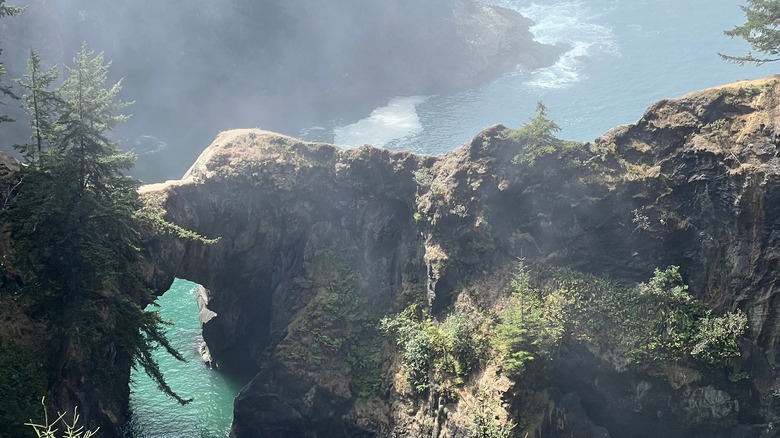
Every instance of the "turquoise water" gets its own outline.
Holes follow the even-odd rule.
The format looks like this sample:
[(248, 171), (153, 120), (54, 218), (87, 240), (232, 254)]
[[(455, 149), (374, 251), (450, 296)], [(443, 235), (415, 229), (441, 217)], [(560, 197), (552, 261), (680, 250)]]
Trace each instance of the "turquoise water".
[[(538, 40), (549, 43), (564, 43), (572, 47), (555, 66), (533, 72), (517, 71), (475, 89), (447, 96), (399, 96), (359, 121), (332, 120), (321, 125), (301, 127), (300, 135), (305, 138), (351, 146), (367, 143), (422, 153), (439, 154), (457, 147), (487, 126), (498, 123), (516, 127), (532, 116), (537, 100), (544, 101), (551, 117), (562, 126), (562, 137), (588, 141), (617, 125), (636, 122), (647, 106), (660, 99), (681, 96), (688, 92), (745, 78), (757, 78), (776, 73), (778, 66), (771, 64), (758, 68), (751, 66), (740, 67), (720, 60), (716, 53), (742, 54), (747, 51), (746, 43), (723, 36), (722, 31), (742, 22), (744, 18), (739, 8), (742, 0), (522, 0), (491, 0), (487, 2), (515, 9), (536, 21), (533, 31)], [(195, 352), (200, 341), (193, 284), (178, 279), (170, 291), (159, 299), (163, 317), (177, 324), (169, 329), (170, 341), (191, 360), (183, 365), (161, 352), (157, 356), (169, 384), (183, 396), (196, 398), (190, 405), (181, 406), (161, 393), (144, 373), (134, 373), (132, 388), (133, 429), (137, 438), (177, 437), (222, 437), (227, 434), (232, 416), (233, 399), (242, 385), (204, 366)]]
[(130, 428), (132, 436), (136, 438), (214, 438), (227, 436), (232, 418), (233, 400), (245, 382), (232, 380), (219, 372), (205, 367), (197, 352), (201, 340), (197, 305), (195, 299), (195, 284), (178, 278), (167, 293), (158, 299), (159, 309), (164, 319), (176, 323), (166, 330), (171, 344), (181, 352), (188, 361), (183, 364), (161, 351), (157, 352), (156, 357), (167, 381), (174, 391), (186, 398), (194, 398), (192, 402), (183, 407), (157, 389), (156, 385), (141, 369), (132, 372), (130, 408), (132, 412)]

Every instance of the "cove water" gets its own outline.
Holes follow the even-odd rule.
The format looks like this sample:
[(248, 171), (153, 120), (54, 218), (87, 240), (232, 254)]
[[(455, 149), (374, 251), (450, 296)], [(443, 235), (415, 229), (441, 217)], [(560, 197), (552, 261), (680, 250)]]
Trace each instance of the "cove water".
[[(531, 30), (540, 42), (565, 43), (572, 48), (553, 66), (533, 72), (516, 71), (478, 88), (447, 96), (400, 96), (358, 121), (331, 120), (314, 126), (302, 126), (299, 135), (304, 138), (354, 147), (367, 143), (394, 149), (434, 155), (446, 152), (468, 140), (486, 127), (497, 123), (516, 128), (533, 116), (537, 100), (547, 105), (549, 116), (561, 125), (563, 138), (588, 141), (615, 126), (635, 122), (649, 105), (660, 99), (679, 97), (689, 92), (741, 79), (767, 76), (778, 71), (775, 64), (742, 67), (720, 60), (716, 52), (738, 55), (746, 53), (749, 47), (742, 41), (729, 39), (721, 32), (745, 21), (737, 0), (538, 0), (534, 2), (518, 0), (489, 0), (485, 2), (517, 10), (537, 23)], [(196, 353), (200, 339), (193, 283), (177, 280), (170, 291), (158, 300), (163, 317), (175, 324), (168, 331), (171, 343), (190, 360), (181, 364), (160, 351), (156, 356), (170, 386), (184, 396), (195, 398), (189, 405), (181, 406), (160, 392), (142, 371), (133, 373), (131, 390), (132, 430), (136, 438), (183, 437), (225, 437), (232, 418), (233, 399), (245, 381), (234, 381), (203, 365)]]
[(198, 309), (195, 299), (196, 284), (177, 278), (169, 291), (157, 299), (163, 319), (175, 323), (166, 330), (169, 341), (188, 361), (179, 362), (160, 349), (155, 356), (169, 386), (184, 398), (194, 398), (189, 404), (182, 406), (159, 390), (153, 380), (141, 369), (133, 371), (131, 375), (131, 421), (128, 427), (128, 436), (136, 438), (222, 438), (227, 437), (232, 419), (233, 400), (247, 381), (232, 378), (205, 366), (197, 351), (202, 340), (198, 317)]

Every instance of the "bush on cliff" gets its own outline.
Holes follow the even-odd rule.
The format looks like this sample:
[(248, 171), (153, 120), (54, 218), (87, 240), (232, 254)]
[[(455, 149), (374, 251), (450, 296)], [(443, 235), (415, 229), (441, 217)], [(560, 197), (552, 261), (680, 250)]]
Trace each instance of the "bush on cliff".
[(512, 374), (521, 371), (523, 366), (535, 358), (549, 356), (567, 332), (574, 340), (597, 344), (627, 359), (642, 369), (654, 364), (685, 360), (698, 360), (709, 366), (726, 366), (732, 358), (739, 356), (738, 339), (745, 333), (747, 320), (744, 314), (738, 310), (718, 317), (703, 303), (690, 295), (677, 267), (673, 266), (663, 270), (657, 269), (651, 279), (632, 288), (621, 287), (610, 282), (563, 268), (536, 265), (526, 278), (521, 264), (520, 272), (512, 284), (513, 292), (502, 314), (498, 325), (495, 348), (502, 355), (504, 369)]
[(425, 308), (418, 304), (412, 304), (394, 318), (384, 318), (380, 324), (383, 331), (394, 337), (396, 344), (401, 349), (401, 360), (407, 381), (415, 393), (422, 393), (433, 387), (438, 390), (444, 390), (453, 385), (460, 385), (480, 364), (486, 357), (488, 343), (485, 327), (486, 317), (475, 309), (465, 308), (458, 309), (448, 315), (441, 321), (434, 320)]
[(554, 359), (563, 340), (590, 343), (640, 369), (646, 370), (656, 365), (684, 361), (697, 361), (709, 367), (724, 367), (741, 354), (738, 343), (747, 326), (747, 318), (739, 310), (716, 316), (705, 304), (691, 296), (677, 266), (656, 270), (652, 278), (631, 288), (623, 287), (603, 279), (567, 269), (540, 264), (530, 266), (520, 263), (510, 285), (510, 294), (491, 308), (477, 308), (457, 304), (455, 310), (438, 320), (432, 317), (424, 303), (414, 303), (394, 317), (382, 319), (381, 328), (393, 337), (399, 350), (403, 373), (413, 392), (422, 393), (430, 389), (441, 391), (466, 382), (469, 376), (494, 356), (504, 372), (517, 380), (532, 364), (538, 370)]

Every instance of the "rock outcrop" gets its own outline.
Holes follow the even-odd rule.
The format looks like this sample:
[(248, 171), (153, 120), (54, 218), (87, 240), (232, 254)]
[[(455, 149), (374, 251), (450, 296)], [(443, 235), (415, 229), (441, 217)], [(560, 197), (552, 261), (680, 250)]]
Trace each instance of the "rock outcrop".
[[(148, 281), (162, 294), (177, 275), (205, 286), (203, 335), (214, 362), (224, 369), (255, 369), (257, 374), (236, 399), (232, 436), (462, 436), (468, 431), (459, 420), (486, 399), (495, 401), (497, 416), (525, 420), (517, 429), (541, 437), (701, 436), (720, 437), (776, 436), (773, 427), (780, 418), (776, 402), (780, 340), (777, 284), (780, 207), (780, 116), (780, 78), (737, 83), (654, 104), (636, 124), (619, 127), (569, 153), (564, 160), (555, 154), (543, 155), (530, 165), (515, 159), (525, 148), (501, 126), (490, 127), (463, 146), (441, 157), (423, 157), (365, 147), (349, 151), (258, 130), (224, 131), (180, 180), (143, 187), (143, 196), (178, 224), (220, 241), (212, 246), (168, 236), (149, 236), (144, 247)], [(598, 351), (572, 339), (565, 340), (543, 383), (533, 386), (506, 380), (500, 369), (486, 365), (462, 387), (456, 399), (431, 391), (424, 397), (404, 392), (391, 344), (367, 335), (378, 316), (395, 312), (422, 293), (435, 318), (465, 300), (491, 301), (507, 282), (519, 257), (572, 268), (631, 285), (648, 278), (655, 268), (678, 264), (693, 294), (719, 312), (741, 309), (749, 316), (749, 333), (742, 343), (742, 358), (731, 366), (749, 375), (749, 379), (731, 383), (724, 372), (683, 363), (666, 364), (650, 372), (618, 366)], [(468, 392), (478, 384), (489, 389), (482, 397)], [(376, 373), (360, 374), (368, 362)]]

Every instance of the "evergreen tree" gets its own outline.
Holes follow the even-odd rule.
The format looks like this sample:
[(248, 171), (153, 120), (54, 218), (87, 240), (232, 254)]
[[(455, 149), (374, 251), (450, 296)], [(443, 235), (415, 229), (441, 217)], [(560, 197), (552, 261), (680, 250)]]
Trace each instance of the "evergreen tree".
[(506, 135), (508, 139), (518, 142), (522, 145), (522, 150), (513, 158), (513, 162), (526, 164), (532, 166), (542, 157), (550, 155), (556, 155), (560, 157), (563, 152), (572, 150), (580, 146), (580, 142), (572, 141), (567, 141), (557, 138), (556, 135), (561, 129), (557, 123), (547, 117), (547, 107), (539, 100), (536, 107), (536, 115), (527, 123), (517, 129), (509, 130)]
[[(16, 99), (18, 98), (14, 93), (11, 87), (2, 83), (2, 76), (6, 73), (6, 69), (0, 61), (0, 97), (6, 96), (12, 99)], [(22, 12), (24, 8), (9, 6), (5, 5), (5, 0), (0, 0), (0, 18), (7, 16), (11, 16)], [(0, 123), (12, 121), (7, 115), (0, 114)], [(0, 55), (2, 54), (2, 50), (0, 47)]]
[[(59, 381), (71, 367), (91, 363), (98, 372), (112, 373), (112, 369), (98, 366), (106, 361), (100, 347), (109, 344), (126, 354), (156, 380), (162, 390), (183, 404), (188, 401), (175, 394), (165, 382), (151, 351), (160, 345), (178, 360), (185, 359), (170, 346), (161, 329), (163, 322), (157, 312), (145, 311), (139, 304), (153, 301), (151, 291), (145, 287), (134, 268), (139, 260), (139, 210), (143, 207), (137, 192), (138, 181), (124, 174), (134, 163), (134, 154), (121, 152), (116, 142), (110, 138), (110, 131), (128, 117), (120, 113), (128, 104), (117, 99), (122, 84), (106, 86), (109, 65), (100, 54), (89, 51), (85, 44), (75, 58), (62, 85), (51, 95), (42, 86), (54, 80), (50, 71), (33, 79), (29, 73), (22, 85), (28, 90), (26, 102), (30, 102), (33, 95), (47, 96), (48, 108), (25, 105), (39, 113), (33, 138), (48, 142), (48, 147), (34, 148), (36, 166), (27, 166), (23, 172), (23, 183), (10, 214), (15, 248), (16, 264), (25, 277), (18, 295), (32, 302), (33, 312), (48, 319), (52, 336), (53, 358), (47, 366), (51, 382)], [(31, 55), (31, 64), (38, 72), (39, 62)], [(29, 154), (29, 145), (20, 147), (23, 153)]]
[(745, 23), (723, 33), (732, 37), (741, 37), (748, 42), (753, 50), (765, 54), (765, 57), (759, 57), (750, 52), (743, 56), (732, 56), (719, 53), (720, 58), (742, 65), (749, 63), (757, 65), (780, 60), (780, 0), (747, 0), (746, 5), (740, 6), (746, 17)]
[(24, 109), (30, 114), (30, 122), (32, 130), (31, 143), (17, 146), (17, 150), (21, 152), (28, 162), (35, 162), (42, 154), (44, 145), (55, 138), (55, 116), (62, 103), (55, 92), (49, 90), (52, 84), (59, 74), (58, 70), (54, 67), (48, 70), (42, 70), (40, 58), (35, 51), (31, 50), (28, 60), (27, 73), (22, 79), (18, 79), (17, 83), (28, 92), (22, 96)]

